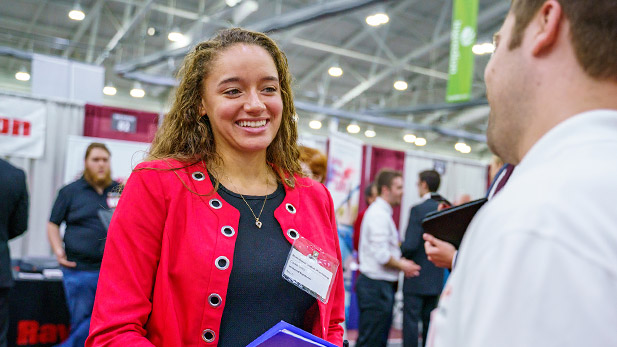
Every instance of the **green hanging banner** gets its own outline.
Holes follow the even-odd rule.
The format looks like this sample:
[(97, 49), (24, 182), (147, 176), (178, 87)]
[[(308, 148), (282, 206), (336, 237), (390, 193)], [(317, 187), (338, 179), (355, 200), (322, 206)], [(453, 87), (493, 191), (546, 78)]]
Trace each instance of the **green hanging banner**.
[(474, 56), (472, 48), (476, 41), (478, 5), (478, 0), (453, 0), (453, 9), (450, 54), (446, 100), (448, 102), (460, 102), (470, 100), (473, 80)]

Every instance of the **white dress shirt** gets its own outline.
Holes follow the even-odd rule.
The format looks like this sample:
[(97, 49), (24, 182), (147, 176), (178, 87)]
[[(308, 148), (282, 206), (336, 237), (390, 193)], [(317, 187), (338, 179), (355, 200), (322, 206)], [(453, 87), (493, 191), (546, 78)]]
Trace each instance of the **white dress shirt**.
[(615, 202), (617, 195), (617, 111), (599, 110), (584, 113), (566, 120), (545, 134), (527, 153), (501, 192), (480, 210), (472, 222), (462, 242), (456, 268), (449, 279), (432, 322), (428, 346), (443, 347), (540, 347), (617, 346), (617, 209)]
[(391, 257), (398, 260), (401, 256), (401, 252), (399, 242), (399, 234), (392, 217), (393, 211), (391, 205), (379, 196), (375, 201), (369, 206), (362, 221), (361, 227), (359, 247), (359, 263), (360, 272), (371, 279), (380, 280), (384, 280), (394, 282), (398, 280), (399, 270), (384, 265), (389, 261)]

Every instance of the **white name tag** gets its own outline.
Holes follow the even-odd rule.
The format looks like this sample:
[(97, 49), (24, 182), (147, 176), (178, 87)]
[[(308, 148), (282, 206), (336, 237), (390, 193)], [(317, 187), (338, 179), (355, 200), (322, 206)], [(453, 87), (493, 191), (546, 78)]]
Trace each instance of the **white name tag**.
[(338, 260), (329, 255), (325, 254), (309, 241), (303, 238), (298, 238), (292, 247), (285, 265), (282, 276), (288, 281), (313, 296), (325, 303), (327, 303), (333, 282), (333, 279), (338, 267)]

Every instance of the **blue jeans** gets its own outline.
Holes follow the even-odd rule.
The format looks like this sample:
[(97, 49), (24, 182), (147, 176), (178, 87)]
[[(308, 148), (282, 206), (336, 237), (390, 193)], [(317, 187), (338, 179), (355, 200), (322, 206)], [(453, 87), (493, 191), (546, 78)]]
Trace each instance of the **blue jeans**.
[(77, 270), (66, 268), (62, 268), (65, 294), (70, 316), (71, 324), (70, 335), (64, 342), (58, 345), (62, 347), (83, 347), (89, 332), (90, 322), (99, 275), (99, 270), (93, 271)]

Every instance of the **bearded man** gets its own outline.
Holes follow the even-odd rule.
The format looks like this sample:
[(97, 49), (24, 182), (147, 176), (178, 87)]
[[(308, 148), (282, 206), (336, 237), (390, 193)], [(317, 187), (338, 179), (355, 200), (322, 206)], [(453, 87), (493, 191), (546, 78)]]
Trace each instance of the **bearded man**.
[[(106, 228), (98, 217), (98, 210), (112, 208), (116, 206), (109, 206), (108, 202), (115, 200), (110, 198), (117, 191), (118, 183), (111, 179), (110, 162), (110, 151), (103, 143), (91, 143), (86, 150), (83, 177), (61, 188), (53, 207), (47, 230), (50, 243), (63, 272), (63, 280), (67, 302), (71, 319), (71, 328), (70, 337), (60, 346), (83, 346), (88, 335), (90, 322), (90, 318), (93, 306), (106, 235)], [(63, 222), (67, 223), (63, 241), (60, 235), (59, 226)]]

